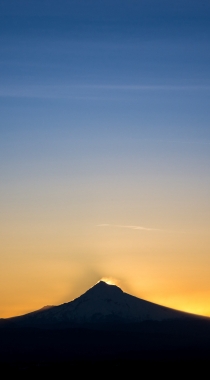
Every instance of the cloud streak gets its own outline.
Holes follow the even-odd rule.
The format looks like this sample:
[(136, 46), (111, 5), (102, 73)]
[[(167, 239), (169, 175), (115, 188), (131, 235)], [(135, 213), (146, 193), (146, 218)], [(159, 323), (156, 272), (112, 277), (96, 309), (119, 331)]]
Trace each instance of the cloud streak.
[(135, 230), (148, 231), (162, 231), (164, 230), (158, 229), (145, 227), (141, 226), (133, 225), (125, 225), (109, 224), (100, 224), (96, 226), (99, 227), (105, 227), (122, 228)]
[(132, 93), (136, 93), (144, 91), (186, 91), (210, 91), (210, 85), (184, 85), (186, 86), (178, 85), (108, 85), (99, 85), (89, 84), (55, 85), (22, 85), (5, 85), (7, 84), (1, 86), (0, 93), (0, 97), (15, 97), (19, 98), (23, 97), (32, 98), (67, 98), (71, 99), (80, 98), (92, 98), (97, 99), (99, 91), (104, 93), (100, 95), (104, 95), (108, 93), (124, 93), (128, 92)]

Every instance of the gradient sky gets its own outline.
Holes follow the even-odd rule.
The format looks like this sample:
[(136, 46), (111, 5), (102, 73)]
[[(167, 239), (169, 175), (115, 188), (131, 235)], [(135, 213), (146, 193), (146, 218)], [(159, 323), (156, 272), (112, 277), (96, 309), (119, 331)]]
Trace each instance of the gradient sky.
[(171, 307), (210, 316), (210, 103), (210, 0), (175, 0), (111, 0), (0, 0), (0, 242), (0, 318), (22, 314), (50, 304), (55, 305), (72, 300), (103, 277), (111, 278), (127, 292), (142, 298)]

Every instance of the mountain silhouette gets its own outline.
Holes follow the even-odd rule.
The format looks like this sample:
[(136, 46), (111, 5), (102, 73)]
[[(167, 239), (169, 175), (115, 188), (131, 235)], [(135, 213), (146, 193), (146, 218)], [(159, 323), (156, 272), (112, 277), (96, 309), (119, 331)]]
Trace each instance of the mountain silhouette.
[(123, 292), (119, 287), (100, 281), (75, 300), (58, 306), (48, 306), (22, 316), (0, 320), (0, 368), (13, 368), (15, 373), (17, 368), (28, 368), (29, 373), (40, 368), (40, 374), (45, 367), (48, 374), (50, 369), (54, 373), (57, 367), (59, 373), (64, 369), (75, 368), (75, 370), (91, 365), (101, 371), (105, 368), (115, 368), (115, 363), (119, 363), (123, 374), (125, 369), (138, 368), (144, 366), (148, 371), (148, 363), (181, 363), (198, 363), (200, 369), (200, 363), (209, 364), (210, 350), (210, 318), (203, 317), (175, 310), (146, 301)]
[(137, 324), (146, 321), (159, 321), (202, 318), (193, 314), (183, 312), (166, 307), (135, 297), (124, 292), (115, 285), (109, 285), (105, 282), (101, 281), (95, 285), (79, 297), (72, 301), (58, 306), (50, 306), (22, 316), (10, 318), (9, 321), (17, 325), (37, 326), (45, 328), (59, 327), (62, 328), (78, 326), (89, 326), (97, 328), (103, 325), (110, 325), (118, 323), (128, 325), (132, 323)]

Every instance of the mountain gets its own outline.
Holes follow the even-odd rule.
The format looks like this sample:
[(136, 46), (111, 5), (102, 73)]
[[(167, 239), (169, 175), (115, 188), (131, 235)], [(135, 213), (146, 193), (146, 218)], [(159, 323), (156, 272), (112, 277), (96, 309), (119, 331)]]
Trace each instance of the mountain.
[(137, 324), (146, 321), (159, 321), (202, 318), (195, 315), (175, 310), (146, 301), (123, 292), (120, 288), (114, 285), (109, 285), (101, 280), (81, 296), (70, 302), (57, 306), (45, 307), (37, 311), (22, 316), (8, 319), (16, 325), (38, 326), (43, 328), (62, 327), (64, 328), (77, 326), (97, 328), (101, 326), (109, 326), (119, 324)]
[(178, 362), (187, 364), (187, 368), (197, 363), (199, 370), (204, 363), (209, 369), (210, 347), (210, 319), (164, 307), (138, 298), (123, 292), (119, 287), (101, 281), (74, 300), (59, 306), (49, 306), (22, 316), (0, 320), (0, 368), (10, 369), (17, 373), (17, 369), (23, 371), (27, 368), (29, 374), (36, 372), (42, 374), (44, 368), (49, 376), (49, 370), (53, 375), (57, 367), (59, 376), (64, 369), (70, 372), (73, 367), (76, 373), (80, 370), (90, 368), (90, 373), (98, 367), (97, 373), (103, 373), (107, 368), (107, 374), (115, 370), (119, 376), (119, 369), (123, 375), (127, 367), (129, 375), (132, 368), (144, 368), (147, 372), (150, 367), (148, 363), (154, 364), (156, 369), (157, 362), (162, 364), (174, 362), (173, 368), (177, 367)]

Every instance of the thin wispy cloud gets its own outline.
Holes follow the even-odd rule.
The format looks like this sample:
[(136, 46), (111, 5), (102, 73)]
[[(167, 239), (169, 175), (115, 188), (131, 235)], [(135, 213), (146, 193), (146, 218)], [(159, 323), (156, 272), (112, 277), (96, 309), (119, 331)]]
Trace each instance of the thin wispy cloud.
[[(138, 139), (139, 143), (141, 141), (145, 143), (153, 143), (158, 144), (156, 143), (165, 144), (181, 144), (198, 145), (208, 145), (210, 144), (210, 140), (196, 140), (178, 139), (165, 139), (153, 138), (155, 139), (149, 138), (146, 138), (142, 139)], [(136, 142), (136, 139), (135, 140)]]
[(127, 90), (131, 91), (135, 91), (152, 90), (150, 91), (159, 90), (167, 90), (165, 91), (172, 90), (180, 91), (183, 90), (210, 90), (210, 85), (151, 85), (153, 84), (147, 85), (114, 85), (110, 84), (106, 85), (101, 84), (97, 85), (78, 85), (78, 87), (97, 89), (112, 90), (121, 90), (125, 91)]
[(156, 228), (152, 228), (143, 226), (135, 225), (126, 225), (110, 224), (102, 223), (104, 224), (99, 224), (95, 226), (97, 227), (106, 228), (110, 228), (127, 229), (139, 231), (154, 232), (171, 233), (180, 234), (184, 234), (188, 233), (186, 231), (176, 230), (160, 229)]
[(99, 227), (105, 227), (122, 228), (135, 230), (148, 231), (162, 231), (164, 230), (154, 228), (150, 228), (142, 226), (134, 225), (125, 225), (109, 224), (100, 224), (96, 226)]
[(39, 84), (35, 85), (22, 85), (2, 85), (0, 89), (0, 97), (14, 97), (45, 98), (75, 98), (82, 97), (89, 98), (95, 95), (99, 96), (99, 92), (103, 92), (102, 96), (108, 93), (118, 93), (133, 92), (135, 93), (145, 91), (186, 91), (210, 91), (210, 85), (143, 85), (114, 85), (110, 84), (106, 85), (102, 84), (83, 84), (61, 85), (43, 85)]

